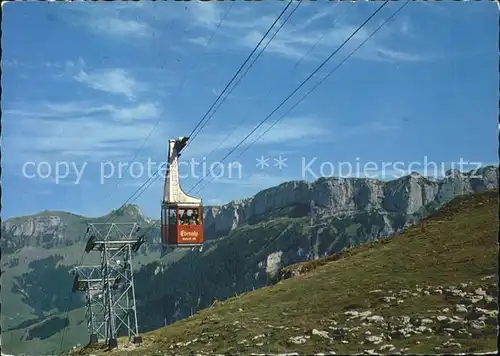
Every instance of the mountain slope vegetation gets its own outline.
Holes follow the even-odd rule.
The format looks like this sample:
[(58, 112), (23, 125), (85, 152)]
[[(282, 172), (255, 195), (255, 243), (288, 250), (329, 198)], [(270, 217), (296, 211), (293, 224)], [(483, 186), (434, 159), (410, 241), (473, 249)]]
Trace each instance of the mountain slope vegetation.
[[(462, 172), (450, 171), (443, 179), (436, 181), (414, 174), (389, 181), (355, 178), (322, 177), (314, 182), (292, 181), (261, 191), (254, 196), (217, 207), (205, 206), (204, 223), (206, 243), (202, 252), (175, 251), (164, 254), (161, 250), (158, 228), (150, 229), (152, 220), (144, 216), (138, 206), (128, 205), (105, 216), (92, 218), (59, 211), (44, 211), (39, 214), (6, 220), (2, 225), (2, 314), (2, 334), (4, 350), (16, 354), (52, 354), (87, 342), (83, 292), (69, 294), (72, 281), (71, 269), (80, 262), (86, 241), (86, 224), (90, 222), (103, 222), (114, 216), (113, 222), (139, 224), (146, 232), (146, 242), (134, 257), (136, 295), (140, 332), (147, 332), (174, 323), (210, 306), (214, 299), (222, 300), (272, 284), (279, 277), (278, 271), (284, 267), (301, 262), (337, 254), (351, 247), (385, 238), (414, 224), (440, 208), (455, 196), (498, 187), (498, 167), (490, 166), (474, 172)], [(100, 264), (99, 255), (95, 253), (84, 256), (84, 265)]]
[[(144, 334), (144, 343), (139, 346), (127, 344), (127, 340), (120, 340), (119, 348), (105, 353), (133, 355), (237, 353), (235, 354), (297, 352), (305, 354), (334, 352), (338, 354), (353, 353), (448, 353), (463, 352), (472, 353), (496, 350), (498, 307), (498, 189), (458, 197), (415, 225), (388, 238), (351, 248), (333, 256), (289, 266), (280, 275), (284, 278), (275, 284), (222, 301), (190, 317), (163, 328)], [(102, 354), (104, 349), (94, 347), (75, 350), (71, 354)]]

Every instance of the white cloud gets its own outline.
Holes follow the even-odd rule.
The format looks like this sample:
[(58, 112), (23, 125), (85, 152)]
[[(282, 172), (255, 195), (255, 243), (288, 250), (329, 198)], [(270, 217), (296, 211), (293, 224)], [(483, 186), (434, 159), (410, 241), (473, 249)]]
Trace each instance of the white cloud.
[(136, 14), (143, 13), (151, 4), (146, 5), (138, 2), (116, 2), (112, 4), (101, 3), (97, 4), (88, 3), (82, 4), (77, 3), (69, 5), (63, 4), (62, 7), (66, 7), (68, 13), (61, 17), (72, 25), (84, 27), (98, 35), (123, 40), (131, 40), (133, 41), (150, 37), (153, 33), (154, 29), (149, 25), (148, 21), (138, 19), (143, 17)]
[[(307, 14), (303, 6), (295, 13), (268, 46), (266, 52), (273, 53), (289, 59), (295, 60), (308, 53), (304, 60), (314, 60), (323, 59), (350, 36), (358, 26), (358, 21), (344, 19), (355, 4), (343, 3), (343, 11), (335, 9), (338, 4), (326, 8), (310, 7), (313, 11)], [(366, 60), (393, 60), (413, 62), (427, 60), (427, 55), (408, 52), (398, 47), (415, 38), (415, 33), (411, 31), (411, 24), (406, 20), (396, 20), (388, 24), (364, 45), (364, 51), (357, 52), (354, 56)], [(224, 47), (237, 45), (242, 48), (249, 49), (254, 47), (275, 20), (275, 16), (263, 15), (259, 7), (252, 7), (223, 22), (218, 34), (221, 38), (218, 42), (218, 46)], [(209, 7), (202, 6), (192, 7), (192, 15), (195, 19), (198, 26), (207, 28), (212, 26), (216, 19), (220, 19), (220, 7), (215, 3)], [(378, 24), (369, 24), (363, 28), (345, 45), (343, 50), (351, 49), (369, 36)], [(205, 45), (200, 38), (196, 37), (187, 40), (193, 44)], [(315, 45), (315, 52), (307, 53), (311, 47)], [(356, 16), (357, 10), (352, 12), (352, 16)], [(331, 16), (334, 12), (338, 16)], [(275, 28), (279, 27), (279, 21)]]
[[(87, 27), (99, 35), (122, 39), (145, 40), (157, 31), (164, 31), (166, 24), (170, 30), (172, 23), (179, 24), (184, 31), (176, 36), (176, 41), (207, 47), (208, 32), (217, 31), (217, 35), (209, 48), (213, 50), (237, 46), (242, 49), (253, 48), (276, 18), (286, 4), (268, 3), (258, 6), (242, 3), (235, 4), (216, 2), (190, 2), (184, 5), (168, 3), (137, 2), (133, 4), (93, 5), (68, 7), (72, 14), (76, 13), (81, 16), (67, 16), (67, 22)], [(333, 50), (337, 46), (357, 27), (360, 20), (359, 15), (365, 12), (361, 6), (347, 2), (333, 4), (302, 4), (265, 51), (293, 60), (302, 56), (313, 46), (317, 39), (325, 36), (317, 46), (316, 51), (307, 55), (306, 60), (317, 60)], [(374, 38), (370, 39), (372, 55), (366, 55), (367, 51), (355, 55), (359, 58), (369, 60), (387, 60), (390, 54), (394, 54), (394, 59), (412, 62), (425, 59), (425, 55), (407, 54), (401, 47), (417, 37), (408, 20), (400, 16), (384, 27)], [(378, 24), (370, 23), (357, 34), (356, 39), (363, 39)], [(277, 25), (278, 27), (295, 5), (292, 5)], [(176, 45), (169, 41), (170, 49), (180, 50)], [(379, 48), (385, 52), (383, 56), (376, 54)], [(225, 19), (227, 9), (231, 11)]]
[[(281, 143), (285, 142), (293, 145), (294, 141), (302, 140), (308, 138), (317, 138), (321, 136), (329, 135), (329, 130), (319, 120), (309, 117), (293, 117), (291, 118), (287, 118), (276, 125), (257, 141), (262, 144)], [(262, 125), (260, 129), (256, 131), (255, 135), (262, 133), (272, 125), (272, 123), (269, 123)]]
[[(312, 142), (316, 143), (329, 142), (339, 142), (370, 135), (398, 130), (400, 126), (394, 123), (379, 121), (371, 121), (365, 124), (349, 126), (342, 126), (330, 123), (325, 127), (325, 120), (321, 121), (312, 117), (290, 117), (283, 120), (270, 129), (273, 120), (264, 124), (258, 129), (226, 159), (235, 159), (251, 143), (252, 147), (268, 145), (279, 145), (282, 154), (290, 149), (310, 146)], [(228, 127), (223, 131), (211, 131), (207, 129), (199, 134), (185, 153), (185, 158), (210, 156), (213, 160), (212, 154), (216, 154), (217, 151), (233, 149), (249, 132), (253, 130), (257, 123), (243, 127)], [(270, 130), (259, 139), (255, 141), (266, 129)], [(220, 158), (226, 156), (219, 153)]]
[(196, 45), (197, 45), (201, 46), (206, 47), (209, 39), (209, 37), (205, 37), (199, 36), (201, 37), (197, 37), (189, 38), (187, 41)]
[(99, 18), (95, 18), (88, 22), (87, 24), (90, 29), (99, 34), (114, 37), (121, 37), (125, 38), (136, 37), (142, 38), (151, 36), (154, 30), (150, 26), (148, 23), (130, 19), (125, 19), (109, 17), (103, 17)]
[[(327, 30), (316, 30), (303, 32), (296, 28), (283, 28), (280, 33), (269, 45), (266, 50), (268, 52), (278, 54), (294, 60), (323, 60), (341, 45), (356, 30), (356, 26), (344, 25)], [(378, 61), (385, 61), (416, 62), (426, 61), (438, 58), (426, 53), (392, 49), (381, 40), (377, 40), (374, 36), (368, 41), (352, 56), (360, 59)], [(343, 57), (351, 52), (363, 41), (367, 39), (372, 30), (370, 29), (362, 28), (346, 43), (339, 52), (338, 56)], [(239, 44), (248, 48), (253, 48), (263, 35), (263, 33), (253, 31), (239, 41)], [(314, 51), (310, 51), (313, 47)]]
[(81, 69), (78, 74), (74, 76), (74, 79), (94, 89), (116, 94), (121, 94), (126, 96), (130, 100), (136, 100), (136, 93), (146, 90), (146, 85), (136, 81), (130, 73), (123, 69), (107, 69), (97, 70), (90, 72), (86, 72)]
[[(329, 135), (329, 131), (320, 121), (310, 117), (291, 117), (284, 120), (277, 124), (258, 140), (254, 143), (257, 145), (263, 145), (280, 143), (289, 145), (300, 144), (301, 141), (309, 139), (317, 139)], [(256, 122), (251, 125), (241, 127), (227, 126), (226, 130), (210, 131), (208, 127), (197, 136), (193, 142), (193, 146), (190, 146), (185, 155), (190, 157), (195, 156), (204, 156), (214, 151), (233, 148), (246, 136), (251, 132), (258, 123)], [(258, 129), (232, 155), (237, 155), (241, 149), (251, 143), (273, 124), (275, 118), (264, 124)]]
[[(4, 150), (11, 152), (12, 160), (57, 159), (69, 160), (74, 159), (80, 159), (88, 161), (100, 161), (126, 157), (130, 159), (130, 155), (136, 152), (153, 127), (153, 120), (161, 115), (161, 109), (157, 103), (146, 102), (133, 106), (118, 107), (111, 105), (97, 105), (86, 102), (25, 104), (23, 109), (10, 109), (4, 110), (4, 123), (8, 129), (4, 139)], [(161, 127), (156, 127), (145, 148), (159, 146), (164, 140), (164, 134)]]
[(221, 12), (220, 14), (218, 3), (214, 2), (199, 2), (197, 1), (190, 4), (188, 8), (192, 16), (200, 25), (208, 27), (212, 27), (218, 24), (220, 21)]
[(116, 119), (128, 121), (132, 121), (138, 119), (148, 119), (160, 117), (161, 111), (157, 103), (142, 103), (136, 106), (128, 108), (121, 108), (113, 110), (113, 115)]
[(382, 55), (382, 58), (392, 59), (393, 60), (400, 61), (415, 62), (419, 62), (425, 60), (430, 57), (426, 56), (425, 56), (415, 53), (407, 53), (400, 51), (393, 50), (385, 48), (378, 48), (377, 50), (378, 54)]
[[(53, 103), (31, 104), (27, 107), (30, 109), (6, 109), (3, 113), (13, 117), (47, 119), (63, 119), (82, 118), (105, 114), (117, 121), (125, 121), (144, 120), (158, 118), (161, 114), (161, 108), (159, 104), (154, 102), (146, 102), (131, 106), (119, 107), (112, 105), (96, 105), (90, 102), (71, 102)], [(17, 106), (23, 106), (18, 104)]]
[[(305, 52), (301, 47), (304, 41), (307, 42), (311, 42), (313, 39), (308, 36), (297, 36), (283, 37), (278, 35), (268, 46), (266, 49), (267, 52), (279, 54), (283, 55), (287, 57), (296, 58), (300, 58)], [(256, 30), (249, 33), (238, 41), (239, 45), (244, 47), (253, 49), (260, 40), (264, 34), (264, 32), (260, 32)], [(267, 43), (267, 39), (266, 41), (263, 43)]]
[[(329, 6), (325, 9), (320, 10), (308, 18), (303, 22), (298, 24), (297, 27), (304, 28), (305, 28), (318, 21), (336, 12), (339, 12), (335, 9), (340, 3), (341, 2), (336, 2), (336, 4), (332, 6)], [(353, 6), (351, 5), (346, 5), (349, 6)]]
[[(34, 131), (27, 130), (21, 135), (13, 135), (3, 140), (10, 142), (9, 148), (17, 153), (24, 153), (27, 157), (43, 155), (43, 153), (47, 153), (49, 157), (54, 156), (69, 159), (73, 157), (80, 159), (93, 160), (112, 159), (123, 156), (137, 148), (141, 142), (151, 130), (152, 124), (118, 126), (111, 122), (106, 122), (98, 120), (67, 120), (55, 122), (51, 120), (37, 119), (25, 119), (19, 123), (24, 127), (35, 127)], [(28, 134), (30, 139), (26, 140)]]
[[(80, 14), (77, 22), (70, 15), (71, 23), (78, 23), (101, 35), (115, 38), (145, 39), (152, 36), (155, 31), (163, 31), (167, 23), (169, 29), (173, 22), (181, 24), (184, 31), (176, 40), (207, 48), (207, 39), (211, 36), (211, 32), (216, 30), (217, 34), (209, 48), (213, 50), (237, 46), (242, 49), (253, 48), (276, 18), (286, 4), (260, 4), (263, 6), (253, 6), (249, 4), (234, 4), (215, 2), (190, 2), (185, 5), (161, 3), (142, 2), (135, 4), (108, 6), (73, 6), (70, 10)], [(307, 55), (306, 60), (314, 60), (323, 59), (325, 54), (330, 52), (347, 38), (358, 25), (358, 15), (365, 12), (357, 4), (345, 2), (340, 5), (339, 1), (336, 5), (302, 4), (266, 49), (266, 51), (293, 60), (301, 57), (323, 36), (315, 51)], [(369, 60), (384, 60), (392, 53), (397, 60), (411, 62), (424, 59), (424, 55), (407, 54), (399, 47), (415, 37), (415, 31), (411, 31), (411, 24), (405, 19), (398, 18), (385, 26), (371, 41), (370, 51), (375, 51), (373, 55), (355, 54), (358, 58)], [(356, 39), (364, 39), (374, 28), (376, 24), (369, 24), (357, 34)], [(279, 26), (294, 6), (293, 4), (276, 26)], [(376, 55), (379, 48), (385, 51), (384, 56)], [(227, 9), (231, 11), (221, 24), (221, 19), (225, 16)], [(170, 48), (177, 46), (169, 41)]]
[(331, 139), (334, 141), (349, 139), (354, 137), (365, 136), (365, 135), (369, 136), (378, 133), (392, 131), (397, 130), (401, 127), (397, 124), (380, 121), (368, 121), (370, 122), (359, 125), (347, 126), (342, 126), (336, 127), (332, 130), (336, 133)]
[(3, 68), (3, 66), (8, 67), (15, 67), (19, 65), (20, 63), (15, 59), (2, 59), (1, 62)]

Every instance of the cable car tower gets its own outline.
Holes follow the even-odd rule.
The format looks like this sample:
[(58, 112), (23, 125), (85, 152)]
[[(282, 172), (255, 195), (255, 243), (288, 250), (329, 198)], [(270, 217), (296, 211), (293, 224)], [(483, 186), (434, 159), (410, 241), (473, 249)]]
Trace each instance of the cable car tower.
[(189, 137), (179, 137), (181, 138), (168, 140), (168, 164), (165, 178), (164, 191), (161, 213), (161, 232), (162, 244), (164, 248), (189, 248), (201, 250), (204, 242), (203, 229), (203, 215), (201, 199), (189, 196), (184, 192), (180, 186), (178, 161), (181, 151), (186, 145)]

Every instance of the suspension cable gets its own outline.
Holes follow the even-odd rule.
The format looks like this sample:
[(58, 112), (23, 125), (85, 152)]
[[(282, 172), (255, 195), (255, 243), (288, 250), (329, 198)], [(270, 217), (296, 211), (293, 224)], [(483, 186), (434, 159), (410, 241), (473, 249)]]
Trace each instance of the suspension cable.
[[(235, 159), (237, 159), (243, 155), (246, 151), (268, 132), (277, 124), (280, 122), (294, 109), (316, 89), (320, 85), (336, 71), (351, 57), (369, 40), (385, 25), (395, 17), (405, 6), (409, 4), (410, 0), (408, 0), (402, 5), (383, 22), (364, 40), (352, 51), (336, 66), (325, 76), (319, 81), (304, 95), (289, 109), (254, 140), (249, 145), (245, 147)], [(210, 181), (197, 190), (196, 194), (197, 194), (207, 187), (210, 182), (213, 181), (213, 177)]]
[(293, 10), (289, 14), (277, 30), (272, 36), (266, 44), (260, 51), (256, 57), (253, 60), (250, 65), (246, 68), (245, 72), (241, 75), (235, 84), (221, 101), (217, 107), (212, 112), (207, 119), (200, 128), (197, 134), (194, 135), (191, 140), (192, 141), (197, 135), (205, 126), (209, 121), (215, 114), (225, 101), (231, 94), (255, 63), (257, 61), (277, 35), (302, 3), (302, 1), (299, 1)]
[(294, 0), (290, 0), (289, 2), (274, 21), (260, 40), (251, 52), (235, 74), (234, 74), (232, 78), (211, 106), (203, 116), (195, 127), (189, 135), (190, 140), (184, 149), (186, 149), (198, 134), (200, 131), (195, 134), (194, 133), (203, 122), (207, 116), (224, 94), (231, 84), (236, 78), (243, 68), (253, 55), (257, 49), (274, 27), (279, 20), (290, 6)]
[[(292, 4), (293, 0), (291, 0), (282, 11), (264, 35), (259, 42), (254, 48), (243, 64), (242, 64), (237, 72), (226, 86), (217, 99), (207, 112), (198, 123), (193, 130), (189, 136), (190, 138), (192, 135), (203, 121), (208, 114), (222, 96), (244, 66), (249, 60), (253, 54), (257, 49), (289, 7)], [(141, 196), (154, 182), (154, 180), (148, 185), (147, 185), (153, 178), (157, 179), (157, 173), (169, 162), (164, 162), (153, 175), (146, 180), (125, 202), (118, 210), (122, 209), (129, 202), (133, 199), (135, 200)], [(185, 150), (194, 139), (192, 137), (184, 149)], [(141, 192), (139, 191), (144, 188)]]
[[(267, 116), (228, 153), (220, 162), (222, 162), (240, 146), (261, 126), (276, 112), (303, 86), (343, 47), (354, 35), (358, 32), (380, 11), (390, 2), (384, 1), (374, 12), (359, 26), (357, 28), (345, 41), (324, 60), (303, 82), (296, 88)], [(190, 192), (204, 180), (207, 176), (201, 178), (188, 192)], [(212, 168), (207, 175), (211, 173), (213, 170)]]
[[(220, 20), (218, 24), (213, 30), (210, 37), (207, 41), (206, 46), (209, 46), (217, 32), (222, 24), (226, 19), (229, 13), (233, 7), (234, 3), (232, 3), (225, 12), (223, 16)], [(144, 140), (134, 156), (131, 162), (135, 161), (142, 150), (145, 146), (147, 142), (150, 138), (160, 122), (161, 118), (159, 116), (154, 125)], [(184, 85), (189, 78), (195, 66), (198, 61), (195, 61), (188, 71), (188, 73), (181, 84), (177, 89), (174, 95), (176, 97), (181, 91)], [(121, 175), (118, 180), (114, 189), (118, 188), (119, 183), (124, 178)], [(106, 200), (110, 199), (114, 190), (111, 190), (109, 195)], [(106, 223), (113, 217), (112, 213), (105, 222)], [(170, 21), (169, 28), (172, 26), (173, 21), (174, 20)], [(208, 47), (206, 47), (204, 54), (207, 51)], [(123, 208), (123, 206), (118, 209), (119, 210)]]
[[(316, 42), (309, 48), (307, 52), (302, 55), (300, 59), (296, 61), (293, 67), (289, 70), (276, 82), (274, 86), (270, 86), (268, 92), (263, 96), (268, 97), (281, 82), (285, 78), (289, 76), (291, 72), (296, 69), (301, 62), (308, 56), (325, 36), (334, 29), (328, 28)], [(230, 138), (248, 117), (244, 117), (225, 137), (224, 139), (220, 141), (218, 145), (213, 149), (211, 151), (206, 157), (207, 158), (220, 148), (221, 145)], [(332, 22), (331, 26), (333, 27), (339, 22), (341, 18), (345, 17), (354, 6), (350, 6), (346, 12), (340, 17), (336, 18), (336, 20)], [(334, 8), (340, 4), (338, 1)], [(267, 47), (269, 43), (265, 46)]]

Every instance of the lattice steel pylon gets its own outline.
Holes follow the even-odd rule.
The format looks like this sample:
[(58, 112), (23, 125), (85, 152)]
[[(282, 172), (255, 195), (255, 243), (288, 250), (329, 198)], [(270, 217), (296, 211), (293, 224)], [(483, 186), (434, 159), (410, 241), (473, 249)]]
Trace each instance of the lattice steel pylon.
[(144, 241), (144, 236), (136, 237), (139, 227), (137, 223), (88, 223), (90, 237), (85, 248), (85, 252), (99, 251), (101, 259), (100, 272), (101, 276), (100, 295), (102, 295), (102, 304), (104, 311), (104, 340), (110, 349), (117, 347), (117, 338), (125, 335), (120, 333), (126, 332), (132, 343), (141, 343), (142, 339), (138, 331), (138, 326), (132, 260), (133, 253), (137, 251)]
[(101, 271), (101, 266), (79, 266), (74, 268), (74, 276), (73, 292), (85, 292), (86, 296), (86, 313), (87, 325), (89, 336), (89, 345), (94, 344), (101, 340), (105, 340), (106, 336), (105, 333), (107, 329), (107, 321), (105, 307), (102, 301), (102, 291), (103, 277)]

